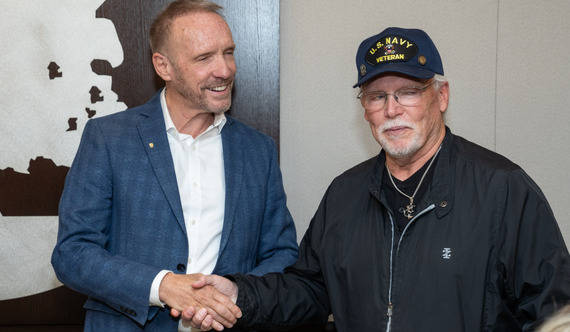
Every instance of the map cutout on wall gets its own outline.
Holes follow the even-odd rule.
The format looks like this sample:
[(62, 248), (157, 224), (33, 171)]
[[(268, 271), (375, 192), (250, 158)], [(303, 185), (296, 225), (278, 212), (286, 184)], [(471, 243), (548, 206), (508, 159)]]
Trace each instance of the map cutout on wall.
[(43, 292), (61, 286), (54, 273), (50, 263), (51, 252), (56, 241), (58, 205), (66, 175), (71, 165), (86, 122), (90, 119), (121, 111), (127, 108), (112, 89), (112, 76), (94, 72), (93, 66), (102, 63), (113, 69), (123, 63), (123, 50), (113, 21), (95, 15), (105, 0), (21, 0), (4, 7), (0, 15), (0, 56), (3, 64), (0, 68), (1, 86), (0, 109), (3, 115), (0, 127), (3, 143), (0, 155), (0, 260), (2, 264), (0, 271), (0, 300), (13, 299)]

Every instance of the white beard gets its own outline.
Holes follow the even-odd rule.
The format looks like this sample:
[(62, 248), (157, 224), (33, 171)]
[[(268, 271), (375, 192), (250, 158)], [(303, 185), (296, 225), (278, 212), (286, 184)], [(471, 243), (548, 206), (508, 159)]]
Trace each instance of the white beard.
[[(393, 120), (383, 124), (383, 126), (376, 128), (376, 136), (378, 142), (388, 155), (399, 158), (411, 156), (419, 150), (422, 146), (422, 139), (420, 134), (416, 130), (415, 124), (400, 120)], [(411, 128), (414, 132), (414, 134), (411, 138), (411, 140), (404, 145), (400, 142), (396, 142), (392, 139), (385, 137), (384, 131), (395, 126), (403, 126)]]

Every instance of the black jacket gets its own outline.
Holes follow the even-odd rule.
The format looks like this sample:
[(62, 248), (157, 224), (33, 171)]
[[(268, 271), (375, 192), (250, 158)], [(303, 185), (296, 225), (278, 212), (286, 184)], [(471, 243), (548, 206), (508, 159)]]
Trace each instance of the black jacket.
[(454, 135), (448, 129), (427, 192), (417, 206), (418, 214), (400, 234), (394, 231), (393, 215), (383, 194), (381, 178), (385, 163), (384, 153), (349, 170), (335, 179), (328, 189), (302, 241), (298, 261), (283, 274), (270, 274), (261, 278), (247, 275), (232, 275), (239, 287), (238, 304), (245, 313), (239, 324), (269, 328), (278, 328), (325, 320), (332, 311), (337, 331), (528, 331), (537, 325), (538, 321), (570, 301), (570, 261), (568, 252), (552, 212), (541, 190), (520, 167), (501, 156)]

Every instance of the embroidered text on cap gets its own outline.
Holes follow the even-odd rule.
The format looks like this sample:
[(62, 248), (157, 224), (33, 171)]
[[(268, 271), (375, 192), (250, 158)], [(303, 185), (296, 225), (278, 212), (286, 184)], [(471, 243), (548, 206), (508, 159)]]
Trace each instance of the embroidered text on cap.
[(408, 39), (398, 36), (386, 36), (377, 41), (366, 53), (365, 58), (366, 62), (371, 65), (374, 66), (384, 63), (408, 61), (418, 53), (418, 47)]

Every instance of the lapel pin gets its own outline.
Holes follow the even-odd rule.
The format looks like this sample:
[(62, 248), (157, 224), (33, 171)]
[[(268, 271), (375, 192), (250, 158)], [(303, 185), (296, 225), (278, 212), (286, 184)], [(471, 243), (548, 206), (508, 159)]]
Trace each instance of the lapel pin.
[(154, 147), (154, 143), (149, 143), (149, 147), (152, 149)]

